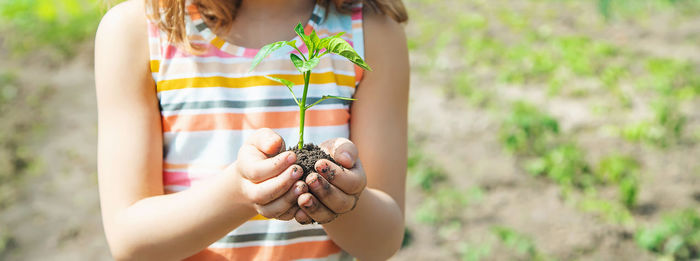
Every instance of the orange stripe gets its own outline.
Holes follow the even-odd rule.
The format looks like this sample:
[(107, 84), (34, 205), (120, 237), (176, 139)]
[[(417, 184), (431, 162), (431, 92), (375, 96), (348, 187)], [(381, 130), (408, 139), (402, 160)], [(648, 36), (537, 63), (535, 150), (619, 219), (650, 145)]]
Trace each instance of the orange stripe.
[(362, 80), (364, 71), (362, 68), (354, 64), (355, 75), (355, 79), (358, 83)]
[(227, 165), (222, 165), (206, 164), (202, 163), (196, 164), (198, 163), (192, 164), (179, 164), (163, 162), (163, 169), (207, 169), (222, 170), (229, 166)]
[(187, 6), (187, 9), (189, 15), (190, 15), (192, 20), (199, 20), (201, 17), (198, 9), (196, 5), (192, 4), (191, 4)]
[[(224, 113), (210, 114), (188, 115), (174, 115), (162, 117), (163, 132), (188, 131), (227, 130), (259, 129), (260, 128), (287, 128), (298, 127), (299, 123), (299, 113), (296, 111), (283, 111), (281, 112), (264, 112), (242, 113)], [(310, 110), (306, 112), (306, 119), (305, 126), (334, 126), (347, 124), (350, 117), (348, 109), (333, 109), (331, 110)]]
[[(157, 86), (157, 92), (163, 91), (190, 88), (220, 87), (235, 88), (243, 88), (261, 86), (268, 86), (281, 85), (277, 82), (269, 79), (263, 76), (233, 77), (227, 77), (216, 76), (212, 77), (198, 77), (158, 81)], [(312, 73), (310, 80), (310, 84), (317, 84), (336, 83), (342, 86), (354, 87), (355, 80), (354, 76), (340, 75), (333, 72), (328, 72), (324, 73)], [(302, 75), (298, 74), (290, 75), (274, 74), (269, 76), (291, 80), (295, 85), (301, 85), (305, 83)]]
[(187, 261), (234, 260), (290, 260), (316, 258), (321, 258), (338, 253), (342, 250), (337, 245), (330, 240), (322, 241), (304, 242), (286, 245), (276, 246), (255, 246), (236, 248), (208, 248), (186, 259)]

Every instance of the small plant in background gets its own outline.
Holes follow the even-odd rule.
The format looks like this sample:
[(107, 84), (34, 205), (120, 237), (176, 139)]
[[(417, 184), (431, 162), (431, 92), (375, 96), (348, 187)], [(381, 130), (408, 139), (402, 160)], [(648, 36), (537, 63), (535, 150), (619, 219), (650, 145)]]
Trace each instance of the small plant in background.
[(582, 188), (588, 187), (592, 185), (594, 181), (590, 168), (585, 160), (585, 154), (579, 147), (574, 144), (566, 144), (558, 146), (551, 150), (546, 152), (544, 156), (535, 159), (528, 162), (525, 167), (528, 172), (535, 175), (543, 175), (565, 188), (571, 188), (575, 187)]
[(661, 222), (651, 227), (640, 229), (636, 234), (636, 242), (643, 248), (655, 253), (669, 258), (672, 260), (695, 260), (700, 259), (700, 215), (695, 209), (689, 209), (679, 212), (673, 213), (664, 217)]
[(438, 189), (427, 195), (415, 214), (416, 219), (420, 222), (435, 225), (445, 225), (451, 223), (449, 222), (457, 221), (461, 218), (463, 210), (472, 203), (480, 201), (483, 197), (482, 189), (475, 187), (465, 191), (448, 186), (443, 188)]
[(640, 122), (623, 127), (621, 133), (623, 138), (632, 142), (642, 142), (664, 148), (680, 140), (687, 121), (686, 116), (681, 113), (678, 107), (677, 101), (667, 98), (661, 98), (652, 103), (652, 108), (654, 115), (653, 120), (648, 120)]
[(470, 243), (466, 242), (461, 242), (459, 249), (461, 260), (466, 261), (476, 261), (485, 260), (491, 255), (492, 251), (491, 243), (489, 242)]
[(552, 117), (540, 111), (533, 106), (524, 102), (517, 102), (513, 104), (512, 112), (507, 117), (501, 128), (500, 134), (501, 140), (507, 150), (522, 155), (539, 155), (546, 151), (553, 139), (559, 132), (559, 126), (557, 121)]
[(629, 227), (634, 225), (634, 220), (630, 211), (624, 206), (618, 202), (603, 198), (600, 197), (595, 187), (589, 187), (584, 192), (583, 196), (578, 204), (579, 207), (584, 211), (596, 214), (603, 218), (605, 220), (614, 224), (625, 225)]
[(639, 163), (634, 159), (630, 157), (615, 154), (603, 158), (599, 163), (596, 173), (598, 179), (608, 184), (614, 184), (618, 186), (619, 199), (622, 204), (629, 209), (633, 209), (636, 203), (639, 186), (638, 181)]
[(420, 187), (422, 191), (427, 193), (432, 191), (435, 186), (447, 180), (447, 175), (444, 170), (432, 162), (423, 152), (413, 139), (409, 139), (408, 146), (408, 151), (409, 153), (407, 161), (408, 176), (409, 182), (412, 186), (416, 186)]
[(17, 83), (17, 75), (11, 72), (5, 71), (0, 72), (0, 111), (2, 110), (4, 105), (14, 99), (18, 94), (20, 88)]
[[(290, 52), (290, 58), (292, 63), (303, 76), (304, 84), (301, 100), (297, 98), (293, 90), (295, 84), (290, 80), (268, 76), (265, 76), (269, 79), (281, 83), (287, 87), (299, 108), (299, 136), (297, 148), (295, 150), (298, 156), (297, 162), (304, 170), (303, 180), (314, 167), (315, 162), (319, 159), (324, 158), (332, 160), (329, 155), (322, 151), (316, 145), (309, 144), (305, 147), (304, 140), (305, 118), (307, 110), (325, 100), (329, 99), (356, 100), (352, 98), (329, 95), (325, 95), (315, 102), (311, 104), (307, 104), (307, 96), (312, 70), (320, 63), (320, 58), (327, 54), (336, 54), (341, 56), (365, 70), (372, 70), (346, 40), (340, 38), (344, 33), (342, 32), (335, 35), (323, 38), (318, 37), (315, 30), (311, 31), (310, 35), (305, 35), (304, 28), (300, 22), (294, 29), (294, 30), (306, 46), (308, 51), (306, 55), (300, 51), (296, 45), (296, 40), (286, 41), (280, 41), (263, 46), (253, 59), (250, 69), (251, 72), (262, 60), (275, 51), (285, 46), (289, 46), (295, 49), (299, 55)], [(319, 156), (319, 152), (323, 154)]]
[(501, 243), (505, 245), (506, 247), (514, 249), (519, 255), (524, 255), (526, 260), (537, 260), (535, 261), (553, 260), (537, 249), (538, 248), (532, 238), (517, 231), (511, 228), (502, 226), (495, 226), (491, 228), (492, 233), (499, 239)]

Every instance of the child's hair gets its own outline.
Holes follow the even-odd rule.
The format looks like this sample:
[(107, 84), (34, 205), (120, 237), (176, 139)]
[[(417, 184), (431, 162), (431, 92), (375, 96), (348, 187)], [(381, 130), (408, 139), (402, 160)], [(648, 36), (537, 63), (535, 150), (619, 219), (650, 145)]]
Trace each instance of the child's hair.
[[(159, 28), (165, 32), (169, 37), (171, 42), (184, 45), (187, 49), (194, 50), (200, 49), (191, 43), (186, 34), (185, 23), (184, 19), (186, 11), (185, 0), (146, 0), (147, 6), (151, 11), (154, 21), (158, 21)], [(225, 30), (230, 27), (236, 14), (236, 9), (241, 5), (241, 0), (231, 0), (227, 1), (217, 0), (193, 0), (205, 20), (212, 25), (213, 31)], [(407, 21), (408, 17), (406, 10), (401, 0), (361, 0), (372, 9), (390, 17), (394, 20), (400, 23)], [(315, 0), (320, 4), (328, 8), (331, 1), (335, 3), (336, 8), (341, 12), (346, 13), (350, 12), (349, 8), (359, 0)]]

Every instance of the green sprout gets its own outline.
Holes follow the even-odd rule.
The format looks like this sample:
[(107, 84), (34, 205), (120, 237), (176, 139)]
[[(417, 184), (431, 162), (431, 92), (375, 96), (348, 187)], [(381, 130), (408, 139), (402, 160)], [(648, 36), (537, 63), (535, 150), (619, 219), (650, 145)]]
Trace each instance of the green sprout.
[(299, 100), (292, 90), (294, 83), (288, 80), (274, 77), (266, 76), (265, 77), (283, 84), (288, 88), (299, 108), (300, 118), (299, 142), (298, 145), (300, 151), (303, 147), (303, 143), (305, 115), (306, 110), (327, 99), (356, 100), (352, 98), (329, 95), (325, 95), (320, 99), (312, 104), (307, 104), (307, 95), (312, 69), (318, 65), (320, 58), (329, 53), (337, 54), (346, 58), (353, 63), (366, 70), (372, 71), (371, 69), (349, 43), (340, 37), (345, 33), (341, 32), (335, 35), (323, 38), (319, 38), (313, 29), (309, 36), (305, 34), (303, 26), (299, 23), (294, 29), (308, 49), (307, 56), (296, 47), (296, 40), (275, 42), (262, 47), (254, 58), (250, 70), (251, 71), (265, 58), (273, 52), (284, 46), (290, 46), (297, 50), (299, 54), (291, 53), (290, 58), (297, 70), (303, 74), (304, 86), (301, 100)]

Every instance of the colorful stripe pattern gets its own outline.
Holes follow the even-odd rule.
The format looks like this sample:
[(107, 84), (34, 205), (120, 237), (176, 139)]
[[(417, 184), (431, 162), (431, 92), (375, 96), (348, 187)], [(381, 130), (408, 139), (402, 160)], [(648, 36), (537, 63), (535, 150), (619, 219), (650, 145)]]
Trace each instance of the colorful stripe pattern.
[[(288, 59), (290, 53), (297, 51), (287, 45), (266, 59), (253, 71), (249, 72), (250, 63), (259, 50), (234, 45), (215, 35), (204, 22), (195, 5), (187, 1), (187, 34), (194, 43), (204, 48), (202, 53), (193, 54), (169, 42), (167, 37), (153, 21), (149, 21), (149, 42), (151, 57), (150, 65), (160, 105), (164, 143), (163, 180), (167, 193), (174, 193), (185, 190), (221, 173), (224, 168), (236, 160), (238, 149), (246, 138), (258, 128), (271, 128), (281, 135), (288, 144), (296, 144), (298, 137), (298, 109), (286, 87), (263, 76), (268, 75), (286, 79), (295, 83), (293, 90), (300, 97), (304, 80)], [(271, 220), (258, 215), (188, 260), (343, 260), (352, 258), (331, 241), (320, 225), (301, 225), (294, 221)], [(352, 97), (362, 76), (362, 70), (339, 55), (325, 55), (312, 73), (307, 102), (315, 102), (324, 95)], [(318, 144), (333, 137), (349, 137), (350, 101), (328, 100), (307, 111), (305, 141)], [(317, 4), (304, 30), (308, 33), (314, 28), (320, 38), (346, 31), (342, 37), (354, 46), (360, 55), (364, 55), (361, 4), (355, 5), (352, 14), (340, 14), (331, 3), (329, 10)], [(299, 50), (307, 51), (300, 46), (302, 41), (296, 36)]]

